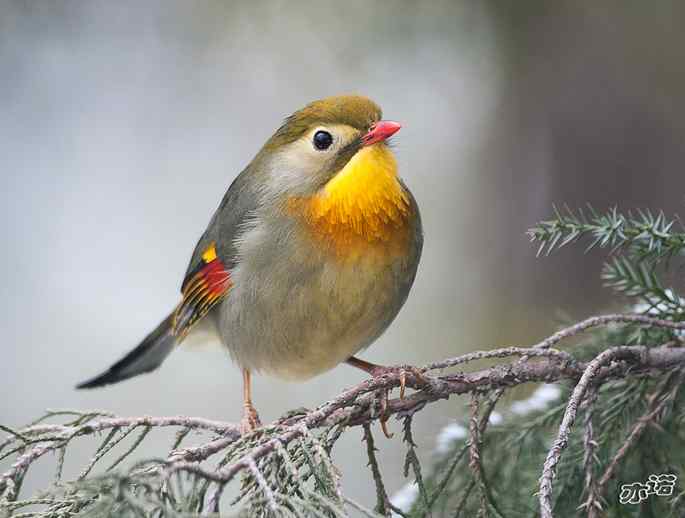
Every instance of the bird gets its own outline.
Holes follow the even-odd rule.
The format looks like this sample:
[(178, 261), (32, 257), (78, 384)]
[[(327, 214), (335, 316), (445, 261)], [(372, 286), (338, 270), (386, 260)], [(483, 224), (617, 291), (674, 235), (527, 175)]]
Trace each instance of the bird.
[(345, 362), (375, 377), (387, 373), (390, 368), (368, 362), (355, 356), (375, 341), (390, 325), (406, 301), (415, 279), (423, 247), (423, 233), (418, 204), (399, 174), (396, 157), (388, 139), (401, 128), (401, 123), (383, 119), (380, 106), (362, 95), (338, 95), (314, 101), (288, 116), (231, 184), (194, 249), (181, 286), (180, 301), (163, 320), (138, 346), (102, 373), (76, 386), (80, 389), (100, 387), (152, 371), (183, 341), (219, 340), (243, 372), (243, 409), (239, 429), (246, 434), (262, 425), (252, 399), (252, 374), (256, 372), (292, 381), (311, 379)]

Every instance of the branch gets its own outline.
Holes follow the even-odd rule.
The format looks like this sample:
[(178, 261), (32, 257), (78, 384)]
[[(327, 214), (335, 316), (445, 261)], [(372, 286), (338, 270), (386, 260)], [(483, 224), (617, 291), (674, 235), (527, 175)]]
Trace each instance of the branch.
[(588, 518), (597, 518), (597, 512), (601, 510), (601, 505), (598, 500), (598, 490), (595, 479), (594, 470), (596, 451), (598, 444), (595, 438), (593, 421), (599, 392), (597, 387), (591, 387), (584, 404), (585, 413), (583, 443), (584, 455), (583, 464), (585, 477), (584, 484), (584, 491), (588, 494), (585, 502), (579, 506), (579, 509), (586, 509), (588, 514)]
[(646, 348), (616, 347), (603, 352), (588, 364), (573, 392), (569, 401), (561, 424), (559, 428), (558, 436), (548, 454), (544, 464), (540, 482), (539, 499), (542, 518), (553, 518), (551, 502), (552, 492), (552, 480), (555, 474), (555, 470), (563, 451), (567, 445), (571, 427), (574, 423), (578, 407), (590, 385), (599, 375), (600, 370), (607, 364), (615, 360), (624, 359), (634, 359), (642, 353), (646, 353)]
[[(647, 411), (639, 418), (631, 430), (622, 447), (618, 450), (604, 473), (598, 483), (598, 495), (603, 494), (609, 481), (613, 478), (618, 466), (627, 453), (638, 441), (648, 425), (657, 423), (665, 407), (675, 396), (685, 376), (685, 371), (681, 370), (666, 378), (648, 398), (649, 403)], [(667, 390), (671, 384), (674, 386)]]
[(377, 501), (375, 510), (383, 516), (390, 516), (392, 511), (398, 511), (391, 503), (388, 497), (375, 453), (377, 451), (369, 423), (363, 426), (363, 439), (366, 443), (367, 447), (368, 466), (371, 468), (372, 474), (376, 489)]
[[(540, 503), (544, 518), (551, 515), (550, 505), (553, 473), (565, 445), (579, 405), (589, 387), (609, 379), (646, 376), (685, 364), (685, 349), (666, 345), (649, 348), (644, 346), (616, 347), (605, 351), (589, 362), (578, 361), (568, 353), (550, 349), (553, 345), (592, 328), (617, 323), (633, 324), (685, 331), (685, 323), (653, 318), (644, 315), (618, 314), (593, 317), (566, 328), (530, 347), (509, 347), (472, 353), (430, 364), (421, 369), (406, 366), (365, 381), (344, 391), (336, 397), (313, 410), (283, 418), (241, 438), (237, 425), (190, 417), (103, 417), (101, 413), (74, 413), (79, 417), (71, 425), (37, 424), (18, 430), (2, 427), (9, 435), (0, 445), (0, 460), (16, 454), (15, 462), (0, 477), (0, 506), (16, 500), (21, 481), (32, 464), (47, 453), (63, 451), (74, 438), (93, 435), (109, 429), (109, 434), (94, 455), (85, 474), (122, 438), (139, 427), (144, 432), (117, 462), (133, 452), (149, 431), (156, 428), (179, 427), (178, 440), (165, 460), (145, 469), (145, 473), (152, 471), (167, 479), (177, 473), (189, 473), (216, 484), (217, 488), (208, 495), (213, 510), (217, 507), (224, 486), (242, 472), (246, 472), (272, 508), (279, 503), (264, 478), (271, 459), (282, 459), (290, 444), (309, 438), (311, 431), (337, 429), (329, 437), (328, 449), (344, 428), (362, 426), (367, 429), (370, 424), (395, 414), (400, 418), (411, 416), (433, 402), (461, 394), (479, 394), (494, 391), (500, 396), (505, 389), (529, 382), (579, 381), (570, 400), (555, 443), (545, 463), (540, 489)], [(447, 368), (485, 358), (503, 358), (517, 356), (519, 360), (474, 371), (427, 375), (429, 371)], [(383, 412), (379, 415), (376, 394), (399, 386), (404, 382), (416, 392), (406, 397), (388, 400)], [(192, 429), (213, 436), (201, 444), (188, 448), (180, 448), (180, 443)], [(204, 464), (212, 455), (224, 454), (223, 460), (214, 468)]]

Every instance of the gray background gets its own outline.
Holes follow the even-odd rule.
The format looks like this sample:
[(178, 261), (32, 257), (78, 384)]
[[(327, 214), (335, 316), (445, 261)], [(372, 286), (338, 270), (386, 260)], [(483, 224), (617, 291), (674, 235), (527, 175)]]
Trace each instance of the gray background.
[[(137, 343), (174, 306), (189, 254), (228, 185), (286, 115), (313, 99), (349, 91), (369, 95), (382, 105), (386, 116), (405, 124), (395, 140), (401, 173), (421, 204), (426, 236), (424, 255), (412, 295), (395, 323), (363, 357), (381, 363), (423, 363), (472, 349), (533, 342), (554, 327), (558, 310), (581, 318), (606, 305), (609, 297), (598, 282), (600, 256), (571, 250), (537, 261), (524, 233), (535, 221), (550, 216), (552, 203), (614, 205), (682, 210), (685, 109), (685, 44), (682, 28), (685, 6), (678, 2), (504, 1), (348, 2), (0, 2), (0, 152), (1, 269), (0, 327), (3, 337), (0, 373), (0, 422), (13, 426), (28, 422), (47, 408), (103, 408), (122, 415), (186, 414), (236, 421), (241, 407), (240, 375), (222, 350), (176, 352), (157, 373), (101, 390), (77, 393), (73, 384), (100, 371)], [(270, 422), (291, 407), (314, 406), (364, 378), (350, 367), (342, 366), (307, 383), (291, 384), (257, 376), (254, 397), (264, 419)], [(334, 450), (348, 494), (370, 505), (374, 495), (358, 431), (352, 431)], [(416, 434), (426, 459), (439, 429), (461, 413), (462, 401), (452, 400), (421, 413)], [(377, 441), (391, 493), (403, 485), (400, 435)], [(150, 440), (146, 453), (158, 456), (168, 445), (166, 436)], [(29, 488), (41, 483), (41, 475), (29, 480)], [(91, 453), (84, 447), (73, 462)]]

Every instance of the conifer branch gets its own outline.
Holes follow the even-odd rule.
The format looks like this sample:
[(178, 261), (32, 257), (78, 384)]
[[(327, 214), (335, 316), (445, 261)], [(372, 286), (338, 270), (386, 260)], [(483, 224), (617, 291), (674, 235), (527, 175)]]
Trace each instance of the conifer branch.
[(584, 451), (583, 469), (585, 474), (584, 481), (584, 490), (586, 493), (586, 500), (579, 507), (579, 509), (587, 509), (588, 518), (597, 518), (597, 513), (602, 509), (599, 500), (598, 491), (595, 474), (595, 454), (598, 444), (595, 438), (593, 422), (598, 396), (598, 387), (591, 387), (583, 405), (585, 410), (584, 423), (583, 445)]
[(585, 369), (569, 400), (557, 437), (550, 450), (545, 461), (540, 482), (539, 497), (541, 514), (542, 518), (553, 518), (552, 505), (552, 483), (557, 465), (568, 442), (570, 430), (574, 423), (578, 409), (591, 383), (595, 381), (601, 369), (615, 360), (627, 359), (634, 359), (647, 350), (642, 348), (614, 347), (603, 352), (590, 362)]
[(663, 212), (654, 213), (648, 210), (641, 210), (636, 213), (620, 214), (616, 206), (603, 215), (588, 205), (587, 213), (583, 209), (574, 210), (566, 207), (562, 209), (554, 208), (554, 218), (539, 223), (528, 231), (531, 241), (539, 243), (538, 255), (547, 255), (556, 250), (587, 237), (591, 239), (586, 251), (597, 247), (615, 250), (630, 249), (644, 258), (659, 259), (681, 255), (685, 249), (685, 230), (678, 219), (669, 220)]
[[(19, 454), (11, 467), (0, 476), (0, 492), (4, 506), (16, 501), (21, 481), (32, 464), (49, 452), (64, 451), (74, 439), (109, 431), (79, 479), (84, 478), (103, 457), (127, 435), (138, 429), (144, 430), (129, 448), (114, 461), (115, 466), (132, 454), (153, 428), (178, 427), (186, 434), (188, 430), (203, 431), (215, 437), (197, 446), (180, 449), (177, 443), (164, 462), (145, 465), (146, 476), (156, 473), (166, 479), (181, 471), (217, 484), (202, 509), (215, 508), (223, 487), (244, 470), (255, 480), (254, 486), (271, 509), (278, 505), (278, 498), (270, 493), (271, 486), (264, 476), (262, 462), (282, 456), (279, 452), (316, 430), (342, 425), (346, 427), (362, 426), (370, 431), (369, 425), (381, 418), (374, 410), (376, 391), (399, 387), (402, 375), (415, 392), (404, 398), (389, 399), (386, 411), (388, 415), (397, 414), (404, 420), (430, 403), (457, 394), (495, 392), (492, 402), (486, 406), (479, 420), (474, 442), (483, 434), (495, 402), (507, 388), (531, 381), (580, 380), (572, 396), (555, 445), (546, 464), (541, 485), (541, 502), (551, 494), (551, 474), (559, 458), (583, 395), (591, 384), (618, 378), (644, 376), (685, 364), (685, 349), (668, 344), (651, 348), (644, 346), (616, 347), (603, 352), (590, 362), (577, 361), (567, 353), (536, 354), (542, 348), (595, 326), (620, 322), (684, 330), (685, 324), (638, 315), (609, 315), (591, 318), (565, 329), (534, 346), (513, 351), (518, 355), (530, 358), (470, 372), (447, 373), (440, 376), (416, 375), (398, 370), (363, 382), (314, 410), (278, 421), (247, 437), (240, 437), (237, 427), (233, 424), (186, 417), (153, 418), (149, 417), (122, 418), (83, 413), (75, 422), (65, 425), (39, 423), (20, 430), (5, 427), (9, 435), (0, 445), (6, 455)], [(450, 359), (426, 366), (418, 372), (455, 365), (485, 357), (505, 357), (512, 354), (512, 348), (504, 348), (485, 355), (475, 354)], [(213, 469), (203, 465), (212, 455), (233, 449), (240, 454), (227, 464)], [(470, 455), (472, 466), (478, 465), (478, 442)], [(410, 461), (418, 481), (420, 475), (419, 468)], [(321, 445), (319, 455), (327, 455), (326, 449)], [(483, 481), (475, 486), (483, 490)]]
[(367, 423), (363, 425), (363, 439), (366, 443), (368, 465), (371, 470), (376, 490), (376, 497), (377, 501), (375, 510), (383, 516), (389, 517), (393, 507), (389, 500), (377, 459), (375, 454), (376, 450), (373, 435), (371, 431), (370, 425)]
[[(685, 257), (685, 234), (681, 221), (645, 211), (624, 215), (613, 209), (605, 214), (565, 210), (530, 230), (530, 238), (540, 244), (539, 253), (548, 253), (588, 236), (591, 240), (589, 247), (610, 248), (613, 256), (604, 266), (603, 281), (619, 294), (637, 299), (632, 313), (595, 316), (564, 328), (533, 345), (482, 350), (435, 362), (420, 368), (405, 365), (351, 387), (313, 410), (293, 412), (243, 437), (235, 424), (188, 417), (118, 417), (102, 411), (55, 410), (20, 430), (0, 424), (7, 437), (0, 441), (0, 471), (0, 517), (70, 518), (79, 515), (214, 516), (219, 510), (227, 485), (239, 486), (233, 504), (247, 506), (251, 516), (345, 516), (347, 506), (373, 518), (379, 515), (342, 494), (339, 473), (332, 461), (337, 440), (352, 428), (362, 427), (378, 496), (376, 509), (382, 515), (425, 516), (448, 503), (456, 515), (530, 516), (534, 504), (545, 518), (570, 515), (582, 509), (595, 518), (616, 504), (606, 496), (612, 479), (644, 481), (646, 468), (631, 461), (630, 454), (643, 447), (657, 426), (670, 427), (670, 436), (680, 441), (685, 371), (685, 301), (661, 277), (672, 261)], [(437, 467), (423, 470), (412, 431), (415, 416), (429, 404), (463, 394), (471, 395), (471, 416), (463, 435)], [(388, 494), (376, 456), (371, 426), (377, 421), (383, 425), (393, 415), (403, 422), (403, 439), (406, 444), (405, 477), (412, 473), (418, 496), (412, 509), (398, 508)], [(496, 404), (508, 389), (530, 382), (562, 383), (574, 389), (547, 411), (538, 409), (530, 420), (510, 417), (511, 425), (488, 426)], [(55, 485), (39, 497), (21, 500), (22, 483), (34, 464), (50, 454), (55, 454)], [(124, 469), (142, 444), (162, 428), (176, 431), (172, 447), (157, 459), (139, 461)], [(75, 442), (88, 437), (98, 438), (99, 444), (85, 466), (72, 477), (65, 470), (65, 459)], [(476, 370), (457, 370), (476, 360), (517, 358)], [(589, 332), (584, 342), (562, 350), (555, 348), (567, 339)], [(389, 391), (404, 385), (415, 392), (389, 399)], [(666, 459), (682, 449), (682, 442), (660, 450)], [(580, 408), (584, 413), (583, 427), (573, 427)], [(538, 503), (534, 503), (531, 489), (538, 484)], [(673, 507), (683, 500), (682, 493), (671, 500)], [(519, 447), (517, 459), (512, 463), (512, 451)], [(527, 470), (516, 464), (526, 458)], [(548, 450), (550, 436), (557, 437)]]
[(469, 421), (469, 432), (470, 436), (469, 445), (469, 466), (472, 472), (472, 476), (479, 493), (479, 518), (485, 518), (487, 515), (488, 500), (486, 484), (481, 461), (480, 447), (481, 449), (479, 410), (479, 400), (477, 394), (472, 394), (470, 404), (471, 413)]
[(673, 401), (677, 391), (681, 388), (681, 385), (685, 376), (685, 370), (678, 369), (665, 378), (648, 398), (648, 407), (645, 413), (638, 418), (622, 446), (615, 454), (598, 483), (598, 493), (600, 496), (605, 492), (608, 482), (612, 479), (616, 472), (618, 466), (628, 453), (636, 444), (648, 426), (657, 423), (660, 415), (663, 411), (666, 405)]

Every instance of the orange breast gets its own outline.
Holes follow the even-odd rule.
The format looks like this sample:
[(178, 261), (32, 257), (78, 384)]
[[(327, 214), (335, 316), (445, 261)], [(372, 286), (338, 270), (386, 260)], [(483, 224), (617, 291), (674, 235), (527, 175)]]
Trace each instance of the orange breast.
[(319, 193), (311, 197), (290, 199), (292, 211), (302, 216), (309, 231), (321, 244), (330, 248), (339, 258), (352, 258), (373, 253), (396, 255), (405, 252), (409, 239), (411, 208), (409, 197), (398, 179), (396, 161), (390, 149), (383, 144), (361, 148), (343, 169), (330, 180)]

